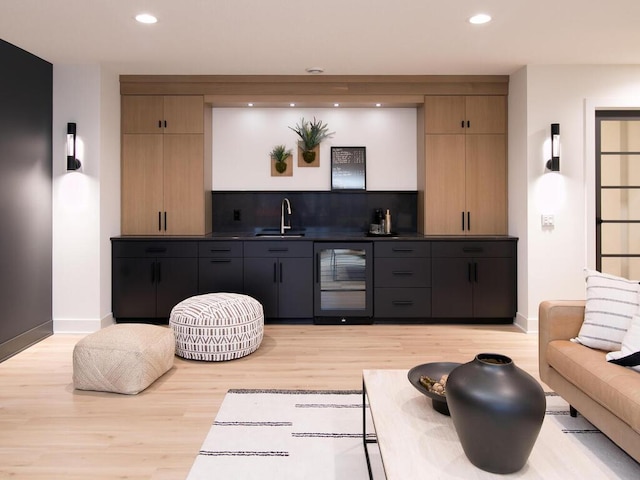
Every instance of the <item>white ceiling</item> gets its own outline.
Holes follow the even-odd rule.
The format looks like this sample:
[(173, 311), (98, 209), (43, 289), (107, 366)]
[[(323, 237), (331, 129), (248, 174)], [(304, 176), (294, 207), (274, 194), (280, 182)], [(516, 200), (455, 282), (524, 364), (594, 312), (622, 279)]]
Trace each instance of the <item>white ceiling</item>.
[[(321, 66), (328, 75), (395, 74), (510, 74), (524, 65), (545, 64), (640, 64), (640, 0), (231, 0), (0, 0), (0, 38), (24, 49), (54, 64), (101, 64), (122, 74), (305, 74), (305, 67)], [(489, 24), (476, 27), (466, 22), (467, 18), (478, 12), (489, 13), (495, 19)], [(142, 25), (133, 20), (134, 15), (143, 12), (153, 13), (160, 21), (154, 25)]]

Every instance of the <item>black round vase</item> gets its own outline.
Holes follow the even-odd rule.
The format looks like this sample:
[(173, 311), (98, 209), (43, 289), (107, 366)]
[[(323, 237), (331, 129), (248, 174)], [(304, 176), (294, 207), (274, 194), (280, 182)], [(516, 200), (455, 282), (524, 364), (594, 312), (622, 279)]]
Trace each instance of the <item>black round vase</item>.
[(448, 377), (446, 385), (447, 402), (455, 428), (466, 456), (478, 468), (492, 473), (505, 474), (519, 471), (525, 465), (540, 431), (546, 410), (546, 401), (543, 389), (533, 377), (516, 366), (508, 356), (490, 353), (481, 353), (476, 356), (474, 360), (453, 370)]

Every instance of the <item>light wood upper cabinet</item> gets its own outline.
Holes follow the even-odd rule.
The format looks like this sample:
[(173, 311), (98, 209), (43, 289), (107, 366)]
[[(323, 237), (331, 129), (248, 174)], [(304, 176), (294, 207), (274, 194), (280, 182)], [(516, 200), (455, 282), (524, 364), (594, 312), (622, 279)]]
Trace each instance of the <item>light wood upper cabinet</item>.
[(426, 96), (424, 106), (424, 158), (419, 158), (419, 162), (425, 162), (419, 169), (418, 188), (424, 201), (422, 218), (419, 218), (419, 230), (424, 233), (438, 235), (503, 235), (507, 233), (507, 170), (506, 147), (506, 96)]
[(162, 134), (203, 133), (204, 124), (203, 115), (204, 102), (203, 97), (194, 95), (182, 96), (122, 95), (122, 133), (130, 134), (164, 133)]
[(123, 235), (202, 235), (210, 232), (211, 174), (211, 159), (204, 156), (211, 151), (205, 147), (211, 140), (211, 128), (210, 115), (205, 115), (203, 96), (164, 96), (124, 95), (122, 99), (122, 151), (121, 158), (122, 192), (121, 229)]
[(425, 125), (425, 133), (434, 134), (473, 134), (506, 133), (506, 97), (502, 96), (427, 96), (424, 103)]

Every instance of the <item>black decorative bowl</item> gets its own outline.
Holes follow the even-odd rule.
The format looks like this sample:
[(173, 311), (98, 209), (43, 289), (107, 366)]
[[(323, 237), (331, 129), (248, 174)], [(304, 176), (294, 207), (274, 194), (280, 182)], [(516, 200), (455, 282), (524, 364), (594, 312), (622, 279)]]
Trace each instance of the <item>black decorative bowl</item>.
[(430, 391), (419, 382), (421, 376), (426, 376), (438, 382), (443, 375), (447, 375), (455, 368), (461, 365), (460, 363), (450, 362), (436, 362), (423, 364), (412, 368), (408, 373), (408, 378), (411, 384), (419, 391), (428, 397), (432, 399), (432, 407), (438, 412), (445, 415), (450, 415), (446, 399), (446, 395), (441, 395)]

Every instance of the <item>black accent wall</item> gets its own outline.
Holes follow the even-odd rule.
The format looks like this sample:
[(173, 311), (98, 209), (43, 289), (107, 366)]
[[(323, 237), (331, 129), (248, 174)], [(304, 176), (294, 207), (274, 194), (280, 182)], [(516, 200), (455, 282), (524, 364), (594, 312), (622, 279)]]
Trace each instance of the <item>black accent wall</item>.
[(1, 361), (53, 333), (52, 310), (52, 64), (0, 39), (0, 63), (2, 70), (0, 77), (0, 357)]
[(415, 233), (417, 229), (417, 191), (373, 191), (351, 192), (316, 191), (213, 191), (212, 223), (214, 232), (245, 232), (260, 228), (272, 228), (279, 227), (282, 201), (286, 196), (290, 201), (292, 210), (291, 223), (292, 228), (305, 228), (328, 229), (334, 232), (366, 232), (373, 219), (375, 209), (390, 210), (392, 217), (392, 228), (395, 233)]

